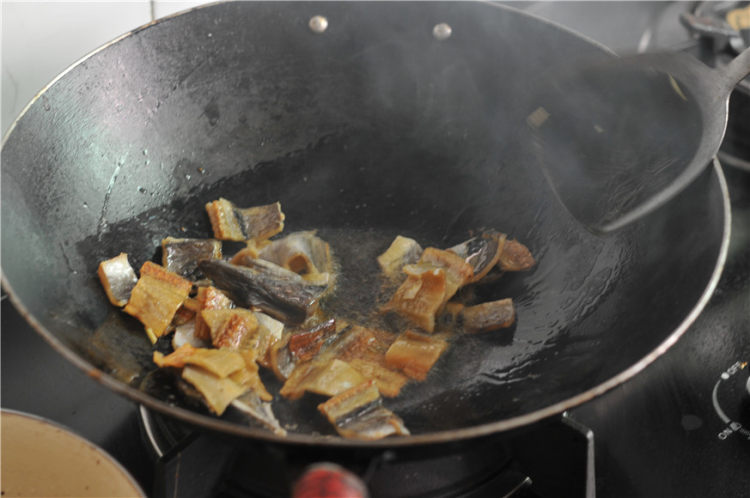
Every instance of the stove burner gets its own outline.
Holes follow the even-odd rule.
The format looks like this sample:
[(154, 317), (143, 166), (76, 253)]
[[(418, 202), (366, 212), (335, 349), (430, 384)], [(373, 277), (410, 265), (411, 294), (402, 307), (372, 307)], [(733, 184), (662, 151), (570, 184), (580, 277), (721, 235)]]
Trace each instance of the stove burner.
[(177, 496), (268, 497), (290, 496), (291, 487), (313, 463), (332, 462), (357, 475), (366, 485), (371, 497), (455, 497), (474, 498), (487, 497), (540, 498), (556, 496), (594, 497), (593, 437), (590, 431), (565, 415), (512, 436), (486, 438), (437, 446), (376, 450), (364, 448), (332, 448), (283, 445), (231, 438), (199, 431), (182, 423), (140, 407), (141, 430), (156, 464), (156, 475), (153, 495), (157, 497)]

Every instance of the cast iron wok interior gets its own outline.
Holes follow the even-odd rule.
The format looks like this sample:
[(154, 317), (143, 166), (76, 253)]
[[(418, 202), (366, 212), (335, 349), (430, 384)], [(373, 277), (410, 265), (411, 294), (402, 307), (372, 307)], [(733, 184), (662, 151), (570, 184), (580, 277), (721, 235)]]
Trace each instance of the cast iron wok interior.
[[(207, 237), (211, 231), (202, 205), (222, 195), (243, 207), (280, 201), (287, 218), (287, 232), (299, 229), (348, 229), (372, 242), (332, 249), (340, 258), (349, 254), (369, 265), (397, 233), (415, 238), (425, 246), (447, 247), (466, 239), (472, 230), (495, 227), (528, 244), (539, 263), (530, 273), (508, 275), (482, 293), (487, 299), (513, 297), (518, 321), (511, 330), (457, 338), (424, 383), (410, 385), (388, 405), (403, 417), (415, 436), (374, 444), (397, 444), (452, 439), (516, 427), (582, 402), (639, 371), (684, 330), (714, 286), (725, 249), (726, 197), (719, 168), (710, 169), (673, 202), (622, 232), (606, 237), (595, 236), (578, 225), (549, 192), (524, 136), (525, 119), (535, 106), (524, 102), (526, 82), (545, 77), (545, 69), (565, 56), (611, 56), (585, 39), (515, 11), (486, 4), (256, 3), (237, 2), (201, 8), (136, 31), (83, 60), (42, 93), (17, 122), (2, 149), (2, 259), (4, 282), (13, 299), (40, 331), (67, 357), (115, 390), (167, 413), (228, 433), (274, 439), (272, 435), (227, 416), (222, 420), (182, 406), (172, 392), (152, 380), (151, 346), (139, 323), (109, 305), (94, 273), (99, 261), (127, 251), (134, 268), (155, 257), (162, 236)], [(308, 397), (296, 403), (277, 402), (276, 411), (282, 422), (298, 424), (290, 441), (337, 444), (331, 429), (313, 407), (321, 399)], [(315, 14), (326, 15), (330, 24), (324, 34), (314, 34), (306, 23)], [(432, 36), (434, 24), (450, 23), (453, 35), (442, 42)]]

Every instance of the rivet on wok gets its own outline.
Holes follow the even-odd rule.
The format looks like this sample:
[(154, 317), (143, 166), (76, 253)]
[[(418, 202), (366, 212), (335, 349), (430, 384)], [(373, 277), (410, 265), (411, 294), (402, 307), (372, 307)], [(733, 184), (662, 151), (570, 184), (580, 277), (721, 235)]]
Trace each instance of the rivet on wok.
[(440, 23), (435, 25), (433, 29), (433, 36), (438, 40), (444, 40), (450, 37), (452, 33), (452, 28), (446, 23)]
[(313, 32), (318, 34), (323, 33), (327, 29), (328, 25), (328, 21), (326, 17), (318, 15), (311, 17), (309, 23), (309, 27)]

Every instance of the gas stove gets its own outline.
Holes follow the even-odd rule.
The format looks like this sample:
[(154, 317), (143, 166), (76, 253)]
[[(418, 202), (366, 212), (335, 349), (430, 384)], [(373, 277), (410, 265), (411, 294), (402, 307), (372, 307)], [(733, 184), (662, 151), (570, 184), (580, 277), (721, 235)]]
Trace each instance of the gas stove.
[[(41, 415), (67, 426), (105, 449), (124, 465), (152, 496), (279, 496), (289, 492), (289, 483), (299, 478), (311, 463), (325, 459), (347, 467), (365, 481), (372, 496), (515, 496), (519, 497), (750, 496), (750, 159), (750, 111), (750, 85), (746, 80), (732, 98), (727, 139), (720, 155), (732, 200), (732, 234), (725, 270), (710, 303), (677, 344), (635, 378), (571, 412), (510, 435), (482, 439), (471, 443), (363, 455), (353, 452), (322, 454), (302, 448), (284, 452), (264, 444), (242, 445), (191, 428), (140, 407), (106, 389), (64, 360), (27, 325), (7, 299), (2, 302), (2, 406)], [(722, 2), (704, 4), (656, 2), (621, 3), (527, 2), (517, 6), (580, 31), (621, 53), (662, 48), (688, 50), (710, 64), (723, 64), (737, 42), (713, 24), (731, 7)]]
[[(210, 434), (141, 407), (140, 414), (142, 434), (157, 470), (153, 487), (155, 496), (227, 496), (267, 498), (289, 495), (291, 483), (297, 483), (321, 462), (350, 471), (367, 489), (371, 498), (452, 497), (470, 498), (497, 497), (595, 496), (593, 432), (566, 414), (513, 434), (480, 438), (467, 442), (411, 448), (396, 448), (378, 452), (359, 449), (314, 448), (268, 445), (256, 442), (241, 443)], [(542, 456), (536, 450), (542, 447), (549, 449)]]

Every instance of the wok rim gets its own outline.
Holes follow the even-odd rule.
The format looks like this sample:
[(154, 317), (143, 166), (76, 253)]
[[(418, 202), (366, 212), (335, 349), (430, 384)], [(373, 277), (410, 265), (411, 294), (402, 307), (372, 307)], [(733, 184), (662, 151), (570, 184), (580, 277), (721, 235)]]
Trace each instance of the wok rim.
[[(197, 427), (226, 435), (286, 445), (323, 446), (346, 448), (366, 448), (379, 449), (448, 443), (478, 438), (529, 426), (583, 404), (630, 380), (672, 347), (695, 321), (708, 303), (717, 286), (726, 262), (731, 234), (731, 206), (727, 184), (719, 159), (714, 155), (711, 165), (721, 190), (724, 220), (721, 243), (714, 269), (699, 299), (682, 321), (660, 344), (637, 362), (609, 379), (578, 394), (537, 410), (494, 422), (455, 429), (371, 441), (353, 440), (333, 435), (315, 435), (289, 432), (286, 436), (279, 436), (259, 427), (245, 426), (209, 415), (186, 409), (157, 399), (112, 377), (76, 354), (47, 329), (31, 314), (17, 297), (3, 270), (0, 267), (0, 280), (11, 302), (22, 317), (62, 356), (103, 386), (144, 406)], [(231, 2), (217, 1), (184, 10), (149, 22), (117, 37), (95, 49), (72, 64), (41, 89), (14, 120), (2, 140), (3, 149), (18, 122), (45, 92), (74, 68), (108, 47), (147, 28), (193, 11)], [(598, 42), (565, 26), (510, 6), (481, 1), (486, 5), (529, 17), (584, 40), (612, 54), (612, 50)]]

